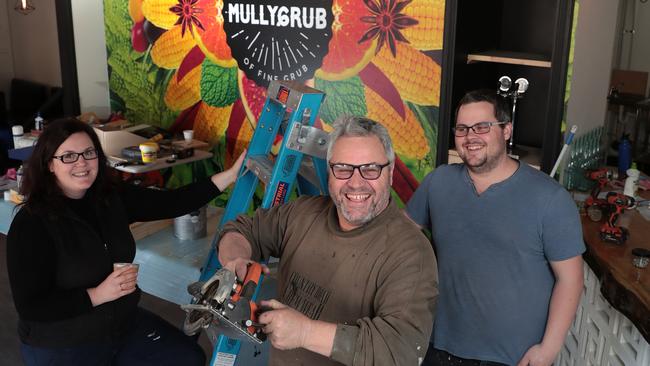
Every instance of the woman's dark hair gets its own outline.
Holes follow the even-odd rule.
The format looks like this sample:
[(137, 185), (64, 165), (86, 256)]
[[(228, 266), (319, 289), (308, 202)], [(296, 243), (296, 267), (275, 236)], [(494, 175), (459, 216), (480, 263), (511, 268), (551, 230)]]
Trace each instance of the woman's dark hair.
[(96, 193), (96, 198), (102, 198), (108, 193), (112, 185), (107, 166), (107, 159), (101, 147), (99, 139), (91, 126), (74, 118), (64, 118), (49, 123), (39, 137), (25, 168), (24, 175), (20, 190), (26, 199), (24, 203), (26, 207), (32, 210), (46, 210), (57, 211), (57, 208), (61, 207), (60, 202), (65, 197), (63, 192), (57, 183), (55, 175), (50, 170), (50, 163), (59, 146), (72, 135), (76, 133), (84, 133), (89, 136), (97, 152), (98, 158), (98, 171), (96, 179), (89, 189)]

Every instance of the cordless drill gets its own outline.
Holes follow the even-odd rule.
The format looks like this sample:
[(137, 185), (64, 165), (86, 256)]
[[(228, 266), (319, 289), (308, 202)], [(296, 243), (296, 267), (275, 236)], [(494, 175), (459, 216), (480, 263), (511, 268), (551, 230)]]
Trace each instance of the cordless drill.
[(608, 217), (604, 224), (601, 226), (600, 233), (601, 240), (617, 244), (624, 244), (629, 236), (629, 232), (626, 228), (617, 226), (615, 225), (618, 218), (624, 209), (630, 209), (635, 207), (635, 199), (618, 192), (609, 192), (605, 198), (606, 204), (606, 214)]
[(600, 168), (595, 170), (590, 170), (585, 173), (587, 178), (596, 182), (596, 184), (592, 190), (589, 197), (585, 200), (585, 208), (589, 218), (593, 221), (599, 221), (602, 219), (604, 207), (608, 205), (607, 199), (598, 198), (601, 191), (610, 179), (617, 179), (617, 173), (606, 168)]

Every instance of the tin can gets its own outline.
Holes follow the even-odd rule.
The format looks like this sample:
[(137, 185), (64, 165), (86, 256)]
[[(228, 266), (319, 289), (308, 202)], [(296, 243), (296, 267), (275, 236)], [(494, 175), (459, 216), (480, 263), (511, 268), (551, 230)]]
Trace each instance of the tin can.
[(193, 240), (205, 237), (207, 234), (207, 219), (206, 206), (204, 206), (199, 209), (188, 214), (178, 217), (174, 219), (174, 236), (182, 240)]

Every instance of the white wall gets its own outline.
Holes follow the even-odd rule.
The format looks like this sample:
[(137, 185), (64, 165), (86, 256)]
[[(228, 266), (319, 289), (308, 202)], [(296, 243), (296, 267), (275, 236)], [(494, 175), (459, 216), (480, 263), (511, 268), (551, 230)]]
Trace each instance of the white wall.
[[(635, 32), (633, 36), (631, 57), (630, 64), (630, 70), (643, 71), (650, 72), (650, 2), (643, 3), (637, 0), (636, 3), (634, 25)], [(648, 88), (650, 88), (650, 83), (648, 83)], [(646, 91), (646, 96), (649, 94)]]
[(72, 8), (76, 58), (81, 112), (94, 112), (101, 118), (107, 117), (110, 112), (107, 63), (103, 11), (103, 0), (72, 0)]
[(0, 92), (4, 92), (7, 99), (9, 93), (10, 81), (14, 74), (13, 57), (8, 14), (9, 8), (8, 6), (0, 6)]
[(578, 135), (604, 124), (606, 115), (607, 97), (612, 66), (619, 0), (580, 0), (580, 5), (575, 40), (573, 74), (570, 96), (567, 109), (567, 122), (569, 126), (576, 124), (579, 129)]
[(62, 86), (56, 17), (55, 4), (53, 0), (34, 2), (36, 10), (26, 16), (14, 10), (15, 0), (5, 0), (6, 9), (9, 22), (11, 45), (13, 57), (13, 76), (53, 86)]

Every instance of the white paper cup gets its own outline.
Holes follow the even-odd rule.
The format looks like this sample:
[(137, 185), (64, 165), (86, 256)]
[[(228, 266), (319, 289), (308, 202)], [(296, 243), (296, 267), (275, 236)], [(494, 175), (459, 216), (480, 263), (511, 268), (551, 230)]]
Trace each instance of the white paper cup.
[(190, 142), (193, 140), (193, 130), (184, 130), (183, 132), (184, 140), (189, 143)]
[(140, 270), (139, 269), (139, 264), (137, 263), (119, 262), (115, 263), (113, 263), (113, 269), (114, 271), (121, 268), (127, 267), (131, 267), (136, 268), (136, 271)]

